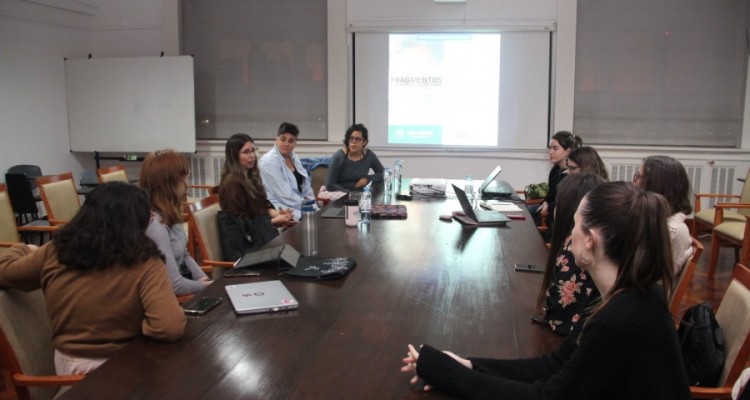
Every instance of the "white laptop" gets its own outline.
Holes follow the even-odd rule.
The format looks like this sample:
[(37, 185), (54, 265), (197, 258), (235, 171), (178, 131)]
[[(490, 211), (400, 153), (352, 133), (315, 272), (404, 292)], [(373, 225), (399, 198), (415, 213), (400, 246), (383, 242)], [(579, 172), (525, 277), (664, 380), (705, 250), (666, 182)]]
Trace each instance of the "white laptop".
[(281, 281), (277, 280), (269, 281), (257, 282), (225, 286), (226, 293), (234, 309), (237, 314), (252, 314), (297, 309), (299, 304)]
[(506, 181), (497, 181), (495, 180), (502, 170), (501, 166), (499, 164), (489, 175), (485, 180), (480, 187), (480, 192), (483, 198), (506, 198), (515, 194), (513, 189)]

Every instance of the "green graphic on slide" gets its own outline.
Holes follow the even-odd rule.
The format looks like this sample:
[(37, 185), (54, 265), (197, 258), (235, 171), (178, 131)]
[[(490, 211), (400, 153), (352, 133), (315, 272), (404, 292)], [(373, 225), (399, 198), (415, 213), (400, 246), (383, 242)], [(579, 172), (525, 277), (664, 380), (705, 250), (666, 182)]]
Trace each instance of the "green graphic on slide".
[(426, 144), (442, 144), (442, 130), (440, 126), (420, 125), (389, 125), (388, 134), (388, 144), (413, 144), (417, 145)]

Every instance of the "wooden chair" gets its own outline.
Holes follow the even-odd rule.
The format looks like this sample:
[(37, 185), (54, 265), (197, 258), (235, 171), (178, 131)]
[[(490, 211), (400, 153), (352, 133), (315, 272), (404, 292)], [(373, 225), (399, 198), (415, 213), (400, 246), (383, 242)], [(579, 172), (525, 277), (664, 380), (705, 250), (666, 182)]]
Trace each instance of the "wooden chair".
[(327, 178), (329, 167), (322, 165), (312, 170), (311, 177), (311, 184), (313, 192), (316, 196), (320, 190), (321, 186), (324, 185)]
[(730, 246), (735, 248), (735, 261), (747, 266), (750, 261), (750, 215), (743, 216), (744, 220), (740, 221), (724, 219), (725, 208), (735, 208), (739, 207), (750, 210), (750, 203), (717, 203), (714, 224), (714, 228), (712, 233), (711, 252), (708, 269), (708, 277), (713, 278), (717, 265), (720, 247)]
[(121, 165), (106, 167), (97, 169), (96, 172), (100, 183), (104, 183), (108, 182), (117, 181), (129, 183), (125, 167)]
[(718, 388), (691, 387), (692, 398), (699, 399), (731, 399), (731, 391), (735, 382), (744, 368), (750, 353), (750, 270), (742, 264), (737, 264), (733, 270), (732, 279), (716, 312), (716, 319), (724, 334), (725, 357), (725, 363)]
[(0, 307), (3, 311), (0, 315), (0, 351), (10, 370), (12, 383), (19, 399), (31, 399), (35, 400), (52, 399), (60, 390), (61, 386), (69, 386), (82, 380), (86, 375), (72, 375), (60, 376), (55, 374), (54, 359), (54, 346), (52, 342), (52, 328), (46, 312), (45, 300), (41, 288), (30, 292), (8, 289), (0, 291)]
[(700, 241), (693, 237), (692, 238), (692, 245), (693, 252), (686, 262), (674, 284), (674, 288), (669, 301), (670, 311), (674, 317), (678, 315), (680, 305), (690, 283), (698, 262), (704, 250), (704, 247)]
[(37, 186), (39, 187), (50, 224), (57, 226), (65, 224), (73, 218), (80, 208), (80, 202), (72, 174), (68, 172), (60, 175), (43, 176), (36, 179)]
[(195, 258), (198, 264), (215, 267), (212, 274), (214, 278), (221, 276), (224, 268), (232, 268), (233, 262), (222, 261), (222, 253), (217, 222), (217, 214), (220, 209), (218, 195), (214, 194), (189, 205), (187, 212), (188, 218), (189, 231), (199, 247)]
[(18, 227), (16, 224), (16, 220), (9, 193), (6, 185), (0, 182), (0, 255), (8, 247), (20, 242), (19, 233), (32, 234), (30, 233), (51, 234), (57, 228), (50, 225), (48, 221), (44, 220), (34, 220), (25, 225)]
[[(750, 183), (747, 182), (750, 180), (750, 168), (745, 179), (741, 194), (737, 195), (715, 194), (703, 193), (695, 194), (694, 214), (692, 225), (692, 236), (697, 237), (700, 233), (710, 232), (714, 226), (715, 214), (716, 208), (701, 209), (701, 199), (708, 198), (718, 198), (725, 202), (731, 201), (736, 198), (738, 203), (750, 203)], [(725, 206), (723, 220), (728, 221), (737, 221), (744, 222), (746, 215), (750, 215), (750, 209), (739, 209), (736, 211), (731, 211), (732, 206)]]

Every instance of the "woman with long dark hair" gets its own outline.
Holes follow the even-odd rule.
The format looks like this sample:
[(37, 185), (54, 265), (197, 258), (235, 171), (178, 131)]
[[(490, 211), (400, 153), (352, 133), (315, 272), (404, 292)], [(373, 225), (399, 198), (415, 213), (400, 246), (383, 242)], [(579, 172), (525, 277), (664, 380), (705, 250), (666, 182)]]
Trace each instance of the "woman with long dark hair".
[(666, 220), (671, 209), (662, 196), (623, 182), (601, 184), (589, 192), (581, 202), (575, 214), (571, 250), (579, 266), (591, 276), (601, 293), (601, 298), (556, 351), (551, 354), (529, 359), (505, 360), (481, 358), (465, 358), (424, 345), (419, 351), (410, 345), (401, 371), (416, 374), (410, 382), (417, 383), (421, 379), (427, 383), (426, 389), (433, 387), (441, 391), (464, 398), (481, 399), (497, 398), (524, 399), (558, 398), (575, 399), (690, 399), (689, 386), (673, 320), (667, 305), (667, 294), (662, 288), (672, 288), (673, 271)]
[(141, 171), (139, 181), (140, 186), (148, 193), (152, 212), (152, 218), (146, 233), (157, 245), (164, 257), (168, 272), (175, 294), (179, 296), (193, 294), (199, 292), (211, 282), (197, 263), (187, 251), (187, 235), (183, 226), (184, 220), (182, 213), (183, 205), (187, 197), (187, 180), (189, 173), (188, 163), (184, 156), (172, 150), (160, 150), (149, 154), (144, 160)]
[(688, 227), (685, 222), (686, 216), (692, 213), (692, 205), (690, 201), (691, 186), (685, 169), (680, 162), (669, 156), (658, 155), (646, 157), (643, 161), (638, 171), (634, 174), (633, 183), (645, 190), (661, 194), (666, 199), (670, 206), (670, 216), (668, 221), (675, 273), (679, 273), (692, 253), (692, 238)]
[(590, 146), (582, 146), (574, 149), (570, 152), (566, 162), (567, 172), (569, 175), (590, 173), (598, 175), (608, 182), (609, 177), (606, 166), (595, 149)]
[(552, 237), (543, 281), (537, 301), (537, 307), (542, 314), (544, 320), (555, 333), (565, 336), (569, 333), (591, 302), (599, 297), (599, 293), (591, 277), (577, 265), (571, 250), (570, 234), (574, 225), (574, 215), (582, 199), (588, 192), (606, 181), (597, 175), (591, 174), (571, 175), (564, 179), (558, 188), (557, 203), (555, 210), (555, 223), (552, 230)]
[(15, 245), (0, 257), (0, 286), (28, 290), (42, 288), (51, 322), (55, 349), (55, 366), (58, 374), (89, 373), (138, 336), (143, 335), (159, 340), (175, 341), (183, 335), (186, 320), (174, 294), (159, 249), (145, 234), (150, 218), (149, 202), (145, 192), (134, 185), (120, 182), (111, 182), (99, 186), (90, 193), (75, 217), (55, 234), (52, 241), (40, 247), (22, 244)]
[[(372, 150), (367, 149), (368, 139), (368, 129), (362, 124), (355, 124), (346, 129), (344, 140), (344, 148), (334, 153), (331, 160), (325, 185), (328, 191), (339, 191), (362, 190), (369, 182), (382, 182), (384, 168), (377, 156)], [(374, 174), (368, 174), (371, 169)]]

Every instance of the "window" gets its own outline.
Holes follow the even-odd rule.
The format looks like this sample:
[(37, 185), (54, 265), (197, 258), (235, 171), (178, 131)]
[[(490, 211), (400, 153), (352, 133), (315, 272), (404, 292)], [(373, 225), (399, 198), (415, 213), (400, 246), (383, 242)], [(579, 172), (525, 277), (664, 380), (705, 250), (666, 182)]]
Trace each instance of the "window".
[(660, 0), (578, 0), (574, 131), (591, 144), (624, 144), (740, 147), (747, 69), (748, 1)]
[(297, 0), (275, 1), (247, 0), (182, 0), (181, 53), (194, 55), (196, 111), (196, 135), (198, 139), (227, 138), (236, 132), (244, 132), (255, 138), (274, 138), (279, 125), (283, 120), (297, 124), (305, 140), (327, 138), (327, 39), (326, 0)]

